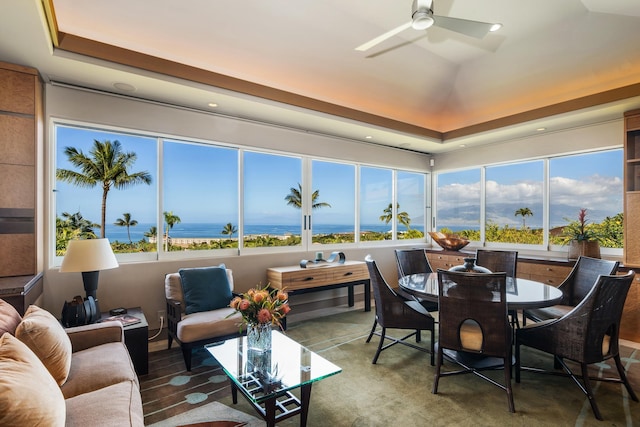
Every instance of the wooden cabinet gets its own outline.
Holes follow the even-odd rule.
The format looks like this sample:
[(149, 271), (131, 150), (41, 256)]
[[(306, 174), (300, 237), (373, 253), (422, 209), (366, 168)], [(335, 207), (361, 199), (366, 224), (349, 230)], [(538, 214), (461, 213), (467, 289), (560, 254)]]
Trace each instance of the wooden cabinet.
[(0, 129), (0, 260), (0, 277), (35, 275), (37, 267), (36, 212), (37, 176), (36, 163), (38, 143), (41, 137), (42, 105), (42, 96), (41, 85), (38, 73), (35, 69), (0, 62)]
[(427, 251), (427, 257), (433, 270), (442, 269), (447, 270), (452, 267), (464, 264), (464, 257), (475, 257), (475, 254), (449, 251)]
[(371, 307), (370, 280), (366, 263), (361, 261), (346, 261), (342, 264), (334, 263), (324, 264), (320, 266), (305, 268), (298, 266), (275, 267), (267, 269), (267, 279), (270, 287), (277, 289), (284, 289), (291, 295), (301, 293), (312, 292), (344, 287), (348, 287), (348, 306), (354, 306), (354, 285), (364, 285), (364, 297), (365, 311), (370, 311)]
[(640, 110), (634, 110), (625, 113), (624, 161), (624, 265), (631, 267), (640, 267), (640, 222), (630, 220), (640, 213)]
[(369, 276), (367, 267), (365, 263), (360, 261), (345, 261), (345, 264), (327, 264), (321, 267), (316, 267), (302, 268), (299, 266), (276, 267), (267, 269), (267, 279), (271, 287), (278, 289), (285, 289), (288, 291), (292, 291), (345, 283), (369, 280)]
[(575, 262), (558, 262), (546, 261), (542, 262), (538, 261), (523, 259), (519, 259), (517, 266), (517, 276), (521, 278), (533, 280), (555, 286), (559, 286), (569, 274)]

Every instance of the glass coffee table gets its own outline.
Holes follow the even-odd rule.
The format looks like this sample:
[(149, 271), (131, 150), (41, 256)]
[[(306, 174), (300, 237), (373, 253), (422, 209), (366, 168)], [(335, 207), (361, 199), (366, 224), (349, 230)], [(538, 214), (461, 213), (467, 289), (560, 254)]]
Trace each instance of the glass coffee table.
[[(261, 352), (248, 348), (246, 337), (240, 337), (204, 346), (221, 366), (230, 380), (233, 403), (237, 403), (237, 393), (239, 389), (270, 427), (282, 420), (300, 414), (300, 426), (306, 426), (311, 392), (312, 383), (342, 372), (339, 367), (301, 345), (275, 329), (272, 333), (272, 347), (270, 351)], [(297, 388), (301, 388), (300, 399), (290, 392)]]

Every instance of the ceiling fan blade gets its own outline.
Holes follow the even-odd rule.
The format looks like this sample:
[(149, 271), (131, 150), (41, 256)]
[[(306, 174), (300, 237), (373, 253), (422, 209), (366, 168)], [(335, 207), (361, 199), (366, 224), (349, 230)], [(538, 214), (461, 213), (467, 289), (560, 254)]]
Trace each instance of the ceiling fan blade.
[(482, 39), (490, 30), (493, 24), (482, 22), (442, 16), (433, 15), (434, 21), (434, 25), (443, 28), (465, 35), (479, 39)]
[(355, 50), (360, 51), (365, 51), (386, 40), (407, 29), (411, 27), (411, 21), (401, 25), (363, 44), (355, 48)]

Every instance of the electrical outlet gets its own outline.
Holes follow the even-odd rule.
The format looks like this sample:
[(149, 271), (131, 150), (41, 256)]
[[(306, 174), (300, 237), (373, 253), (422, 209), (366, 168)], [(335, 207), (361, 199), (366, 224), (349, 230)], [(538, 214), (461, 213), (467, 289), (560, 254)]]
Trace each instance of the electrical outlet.
[(160, 324), (161, 321), (161, 318), (166, 320), (166, 314), (164, 310), (159, 310), (157, 313), (157, 320)]

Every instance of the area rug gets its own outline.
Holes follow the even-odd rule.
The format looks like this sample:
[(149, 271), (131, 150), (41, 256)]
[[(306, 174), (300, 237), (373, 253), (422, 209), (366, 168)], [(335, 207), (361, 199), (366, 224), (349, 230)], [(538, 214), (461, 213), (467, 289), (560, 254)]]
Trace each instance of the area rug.
[(150, 425), (150, 427), (166, 427), (187, 426), (191, 424), (202, 423), (213, 421), (235, 421), (239, 427), (264, 427), (264, 421), (229, 407), (218, 402), (212, 402), (207, 404), (177, 415), (167, 419)]
[[(375, 366), (371, 361), (376, 350), (378, 337), (374, 337), (370, 343), (365, 343), (375, 313), (352, 310), (339, 314), (298, 322), (289, 322), (287, 335), (341, 367), (343, 372), (313, 384), (308, 421), (309, 426), (433, 426), (623, 426), (640, 425), (640, 403), (630, 400), (623, 385), (598, 382), (594, 384), (596, 398), (605, 422), (596, 421), (586, 397), (569, 378), (523, 372), (521, 384), (513, 383), (516, 413), (509, 413), (505, 392), (472, 375), (441, 378), (438, 395), (431, 394), (434, 370), (429, 361), (429, 355), (403, 346), (395, 346), (383, 352)], [(169, 419), (177, 414), (189, 412), (215, 401), (251, 416), (256, 415), (253, 409), (241, 396), (235, 406), (232, 402), (228, 382), (215, 361), (202, 351), (195, 352), (192, 373), (186, 373), (180, 350), (150, 353), (150, 374), (141, 378), (141, 383), (146, 423), (150, 424)], [(640, 394), (640, 351), (622, 346), (622, 359), (636, 394)], [(554, 365), (551, 356), (523, 346), (523, 365), (550, 368)], [(611, 362), (592, 366), (592, 376), (615, 376), (615, 365)], [(299, 416), (279, 422), (278, 427), (299, 426)], [(501, 370), (490, 374), (499, 382), (504, 378)], [(428, 347), (428, 334), (424, 334), (423, 346)]]

